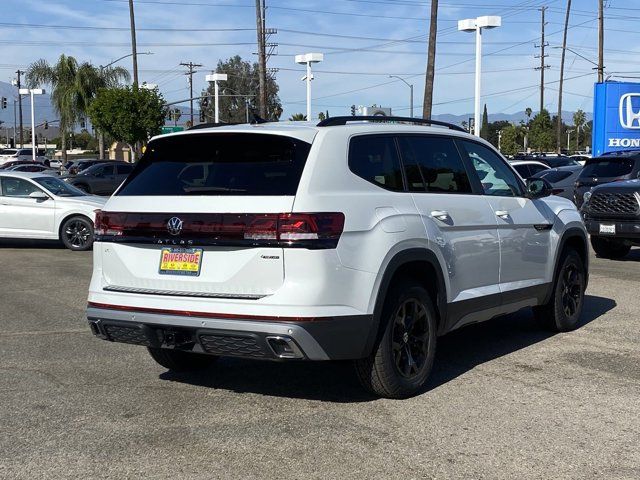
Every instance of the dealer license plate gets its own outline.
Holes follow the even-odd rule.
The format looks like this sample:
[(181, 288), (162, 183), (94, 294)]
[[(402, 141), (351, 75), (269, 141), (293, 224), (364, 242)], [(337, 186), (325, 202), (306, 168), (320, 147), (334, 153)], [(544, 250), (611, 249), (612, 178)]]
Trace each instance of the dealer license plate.
[(198, 248), (173, 248), (170, 247), (161, 249), (159, 273), (162, 274), (177, 275), (198, 276), (200, 273), (203, 254), (203, 250)]
[(604, 224), (600, 224), (599, 227), (599, 233), (604, 234), (615, 234), (616, 232), (616, 228), (615, 224), (611, 225)]

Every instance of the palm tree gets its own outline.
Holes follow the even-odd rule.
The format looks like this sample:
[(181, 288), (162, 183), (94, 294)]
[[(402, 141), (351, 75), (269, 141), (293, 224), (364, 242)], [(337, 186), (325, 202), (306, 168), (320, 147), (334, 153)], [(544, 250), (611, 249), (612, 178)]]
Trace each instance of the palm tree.
[(289, 121), (306, 121), (307, 119), (305, 114), (301, 113), (295, 113), (297, 114), (293, 114), (289, 119)]
[(31, 64), (27, 70), (26, 79), (29, 88), (34, 88), (40, 85), (47, 85), (51, 87), (51, 97), (55, 111), (58, 115), (61, 135), (63, 162), (66, 163), (67, 159), (66, 146), (68, 133), (72, 130), (77, 121), (86, 114), (89, 105), (99, 89), (117, 85), (120, 79), (128, 79), (129, 75), (127, 71), (119, 67), (115, 68), (99, 69), (88, 63), (79, 64), (75, 58), (62, 54), (55, 65), (49, 64), (46, 60), (41, 59)]
[[(79, 110), (82, 115), (86, 117), (88, 107), (101, 89), (118, 87), (121, 81), (130, 82), (130, 76), (129, 71), (121, 67), (114, 67), (98, 68), (88, 63), (83, 63), (79, 69), (79, 76), (85, 91), (83, 95), (83, 102)], [(99, 158), (104, 160), (104, 133), (98, 130), (99, 150)]]

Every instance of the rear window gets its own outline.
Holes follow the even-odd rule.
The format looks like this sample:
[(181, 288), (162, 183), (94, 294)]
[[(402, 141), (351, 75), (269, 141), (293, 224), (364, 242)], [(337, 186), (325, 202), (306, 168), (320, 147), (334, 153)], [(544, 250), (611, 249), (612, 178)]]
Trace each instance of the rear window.
[(556, 168), (566, 166), (574, 166), (579, 164), (575, 159), (566, 157), (545, 157), (541, 159), (541, 160), (552, 168)]
[(301, 140), (284, 136), (248, 133), (217, 133), (211, 134), (200, 133), (191, 135), (185, 135), (162, 138), (151, 143), (131, 175), (127, 179), (117, 195), (131, 196), (236, 195), (295, 195), (311, 145)]
[(629, 158), (596, 158), (588, 161), (582, 171), (580, 177), (619, 177), (629, 175), (632, 171), (635, 163), (633, 159)]

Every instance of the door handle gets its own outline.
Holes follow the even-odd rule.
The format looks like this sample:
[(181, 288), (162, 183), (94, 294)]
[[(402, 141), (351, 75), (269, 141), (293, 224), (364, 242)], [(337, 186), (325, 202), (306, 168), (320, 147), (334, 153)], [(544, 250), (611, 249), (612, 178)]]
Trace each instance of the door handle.
[(507, 211), (499, 210), (495, 212), (495, 214), (496, 216), (504, 219), (509, 217), (509, 212)]
[(430, 213), (431, 217), (435, 218), (441, 221), (445, 221), (450, 218), (450, 216), (448, 212), (443, 210), (435, 210)]

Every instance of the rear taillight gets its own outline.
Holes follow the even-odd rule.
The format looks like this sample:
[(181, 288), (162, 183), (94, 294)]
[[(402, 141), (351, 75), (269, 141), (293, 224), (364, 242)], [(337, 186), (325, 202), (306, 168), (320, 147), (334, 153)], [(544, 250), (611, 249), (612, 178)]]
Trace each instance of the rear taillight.
[(124, 224), (124, 214), (118, 213), (103, 212), (102, 210), (96, 210), (95, 213), (96, 214), (95, 219), (94, 232), (96, 236), (120, 236), (123, 234)]
[[(343, 213), (292, 213), (270, 214), (185, 214), (125, 213), (96, 211), (95, 233), (99, 241), (129, 241), (141, 243), (163, 243), (196, 245), (269, 246), (320, 248), (335, 248), (343, 231), (345, 218)], [(176, 233), (175, 229), (169, 231), (168, 224), (175, 216), (180, 220), (181, 230)]]

